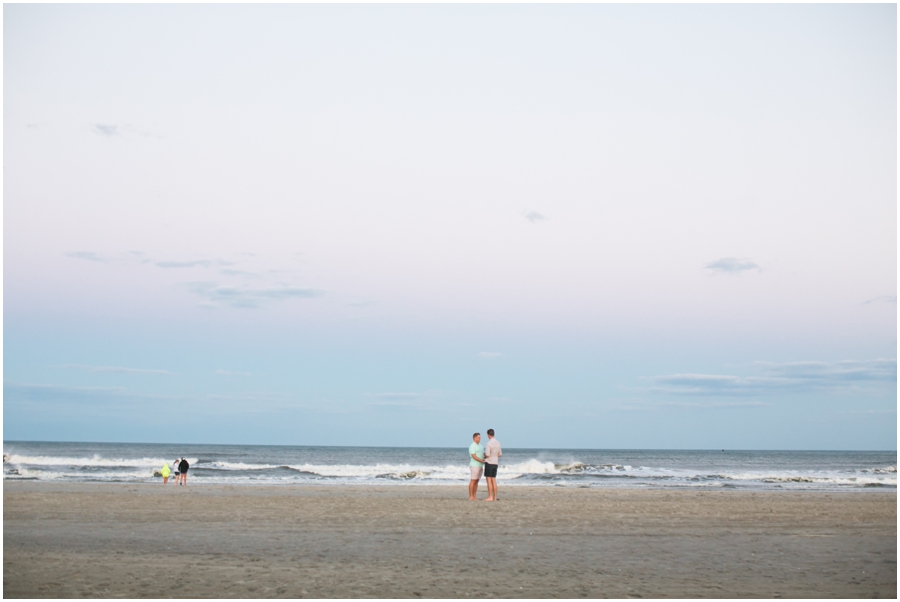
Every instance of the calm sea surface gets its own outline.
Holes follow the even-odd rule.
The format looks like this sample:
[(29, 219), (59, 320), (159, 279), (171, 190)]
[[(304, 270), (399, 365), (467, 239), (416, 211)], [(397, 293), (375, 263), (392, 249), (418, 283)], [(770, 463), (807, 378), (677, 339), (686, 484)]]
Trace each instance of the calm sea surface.
[[(184, 455), (190, 463), (189, 479), (191, 484), (397, 484), (460, 485), (468, 481), (467, 441), (458, 448), (416, 448), (138, 444), (35, 442), (5, 441), (3, 470), (5, 479), (68, 482), (159, 482), (152, 472)], [(710, 451), (535, 449), (505, 448), (497, 479), (505, 485), (593, 487), (689, 488), (698, 489), (730, 488), (764, 490), (896, 490), (897, 452), (845, 451)]]

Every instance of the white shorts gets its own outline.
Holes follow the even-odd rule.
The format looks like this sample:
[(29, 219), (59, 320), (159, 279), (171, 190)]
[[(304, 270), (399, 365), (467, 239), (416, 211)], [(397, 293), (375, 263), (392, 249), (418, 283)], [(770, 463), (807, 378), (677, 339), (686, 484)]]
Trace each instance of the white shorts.
[(471, 480), (478, 480), (482, 477), (483, 471), (483, 466), (475, 467), (470, 466)]

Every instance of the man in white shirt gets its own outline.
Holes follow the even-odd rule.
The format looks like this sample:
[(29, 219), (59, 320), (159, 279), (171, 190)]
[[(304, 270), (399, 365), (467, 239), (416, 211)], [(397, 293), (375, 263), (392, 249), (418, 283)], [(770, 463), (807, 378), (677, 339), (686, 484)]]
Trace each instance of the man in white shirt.
[(473, 443), (469, 446), (470, 464), (469, 462), (471, 476), (469, 484), (469, 501), (475, 501), (476, 497), (478, 484), (483, 472), (484, 455), (485, 455), (483, 446), (480, 445), (481, 438), (480, 433), (473, 434)]
[(496, 478), (499, 462), (502, 452), (500, 444), (494, 437), (494, 429), (488, 429), (487, 433), (489, 440), (485, 447), (484, 468), (484, 475), (488, 489), (488, 498), (484, 501), (497, 501), (497, 489)]

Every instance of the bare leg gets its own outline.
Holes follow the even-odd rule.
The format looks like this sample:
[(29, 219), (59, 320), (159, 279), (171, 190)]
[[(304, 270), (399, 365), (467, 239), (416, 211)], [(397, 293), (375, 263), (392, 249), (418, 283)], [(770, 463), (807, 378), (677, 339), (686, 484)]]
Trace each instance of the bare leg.
[(163, 477), (164, 481), (164, 485), (167, 484), (168, 481), (168, 477)]
[(478, 480), (471, 479), (469, 485), (469, 500), (472, 501), (476, 500), (477, 489), (478, 485)]
[(488, 490), (488, 497), (483, 501), (496, 501), (496, 485), (495, 478), (490, 478), (486, 477), (486, 481)]

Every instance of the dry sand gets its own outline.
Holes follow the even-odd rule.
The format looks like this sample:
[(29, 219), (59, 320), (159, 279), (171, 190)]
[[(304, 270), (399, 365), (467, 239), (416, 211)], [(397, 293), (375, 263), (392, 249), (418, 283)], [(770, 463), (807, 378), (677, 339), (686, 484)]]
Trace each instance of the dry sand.
[(467, 502), (464, 484), (457, 488), (441, 486), (287, 486), (283, 487), (63, 484), (4, 482), (4, 597), (547, 597), (896, 597), (896, 492), (839, 493), (637, 490), (501, 487), (499, 503)]

